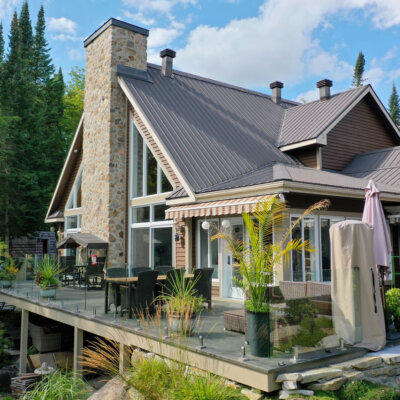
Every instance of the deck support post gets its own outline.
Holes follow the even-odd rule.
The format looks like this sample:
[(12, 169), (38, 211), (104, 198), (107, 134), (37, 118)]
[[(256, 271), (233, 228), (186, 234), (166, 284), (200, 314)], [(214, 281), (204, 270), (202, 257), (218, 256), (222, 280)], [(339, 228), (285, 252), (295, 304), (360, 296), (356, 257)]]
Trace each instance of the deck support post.
[(122, 343), (121, 342), (119, 346), (120, 350), (119, 365), (119, 370), (120, 374), (122, 374), (129, 368), (130, 364), (130, 351), (129, 346), (126, 345)]
[(73, 366), (74, 374), (77, 375), (81, 375), (82, 373), (82, 369), (81, 360), (80, 358), (82, 354), (83, 344), (83, 335), (84, 331), (83, 330), (76, 327), (74, 327), (74, 343), (73, 362)]
[(28, 336), (28, 329), (29, 317), (29, 313), (26, 309), (22, 309), (21, 318), (21, 322), (20, 345), (20, 360), (19, 373), (26, 373), (27, 365), (27, 358)]

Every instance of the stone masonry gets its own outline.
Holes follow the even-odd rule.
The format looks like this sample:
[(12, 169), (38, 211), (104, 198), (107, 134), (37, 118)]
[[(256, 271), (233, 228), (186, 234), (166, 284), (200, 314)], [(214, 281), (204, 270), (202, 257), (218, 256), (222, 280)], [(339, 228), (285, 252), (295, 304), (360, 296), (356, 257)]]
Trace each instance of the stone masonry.
[(124, 263), (125, 249), (125, 224), (127, 195), (126, 191), (127, 151), (127, 100), (118, 84), (116, 69), (118, 64), (143, 70), (147, 69), (147, 36), (112, 24), (86, 46), (86, 81), (84, 115), (82, 201), (83, 206), (82, 215), (82, 232), (94, 234), (109, 243), (109, 263)]

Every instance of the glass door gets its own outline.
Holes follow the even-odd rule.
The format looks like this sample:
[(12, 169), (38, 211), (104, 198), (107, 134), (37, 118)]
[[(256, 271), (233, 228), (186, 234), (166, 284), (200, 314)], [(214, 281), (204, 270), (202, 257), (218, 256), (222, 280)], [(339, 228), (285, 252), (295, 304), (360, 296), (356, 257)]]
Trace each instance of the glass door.
[[(228, 248), (225, 241), (222, 245), (223, 250), (222, 265), (222, 297), (232, 298), (239, 299), (243, 299), (244, 295), (242, 289), (238, 287), (235, 281), (235, 277), (240, 277), (240, 266), (238, 260), (234, 258), (231, 251), (229, 247)], [(241, 241), (245, 240), (244, 239), (244, 231), (243, 222), (240, 218), (238, 219), (230, 219), (231, 224), (230, 228), (230, 233), (234, 239)]]

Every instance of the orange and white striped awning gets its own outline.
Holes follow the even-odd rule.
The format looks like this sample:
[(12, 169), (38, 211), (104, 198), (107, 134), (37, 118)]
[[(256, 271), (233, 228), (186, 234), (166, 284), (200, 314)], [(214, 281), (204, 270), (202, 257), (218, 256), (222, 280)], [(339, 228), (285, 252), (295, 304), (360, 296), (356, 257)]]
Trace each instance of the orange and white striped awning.
[(272, 195), (265, 195), (261, 196), (257, 196), (209, 202), (186, 205), (172, 207), (166, 210), (166, 219), (177, 219), (195, 217), (216, 216), (234, 214), (241, 214), (244, 212), (252, 212), (255, 205), (260, 202), (267, 199)]

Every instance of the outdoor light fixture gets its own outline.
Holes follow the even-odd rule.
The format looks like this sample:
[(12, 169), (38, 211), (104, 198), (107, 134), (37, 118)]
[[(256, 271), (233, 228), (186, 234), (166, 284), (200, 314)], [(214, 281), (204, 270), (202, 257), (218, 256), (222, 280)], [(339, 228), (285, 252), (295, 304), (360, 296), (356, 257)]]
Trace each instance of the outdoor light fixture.
[(228, 229), (231, 225), (230, 221), (228, 219), (224, 219), (223, 221), (222, 219), (222, 227), (226, 229)]
[(177, 243), (180, 239), (180, 237), (178, 233), (175, 233), (174, 238)]
[(203, 222), (202, 222), (201, 226), (203, 230), (209, 230), (210, 226), (210, 223), (206, 220)]

